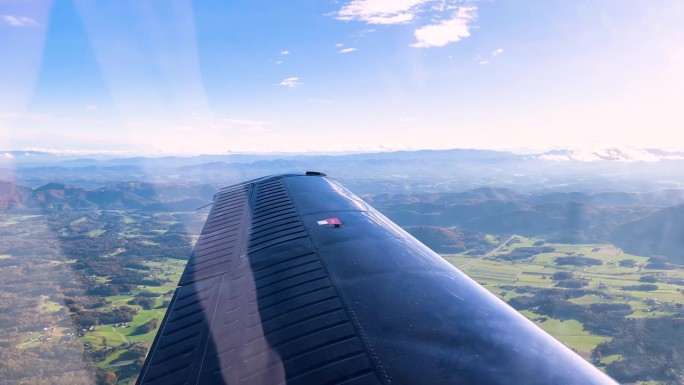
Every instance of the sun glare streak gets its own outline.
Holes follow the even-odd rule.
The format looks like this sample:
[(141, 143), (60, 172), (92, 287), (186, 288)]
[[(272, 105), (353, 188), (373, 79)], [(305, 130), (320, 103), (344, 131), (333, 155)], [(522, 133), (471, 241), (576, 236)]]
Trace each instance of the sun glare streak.
[[(120, 123), (141, 120), (155, 122), (154, 129), (170, 125), (192, 114), (210, 115), (199, 62), (193, 6), (190, 1), (156, 4), (133, 2), (115, 12), (108, 8), (85, 1), (77, 1), (79, 11), (84, 23), (96, 59), (113, 100), (116, 120)], [(120, 124), (120, 134), (127, 135), (144, 131), (143, 127), (130, 127), (124, 124)], [(127, 27), (122, 29), (124, 23)]]
[[(50, 0), (36, 0), (27, 2), (4, 3), (0, 4), (0, 14), (2, 18), (0, 25), (0, 51), (2, 55), (0, 62), (0, 73), (2, 77), (0, 84), (0, 140), (7, 148), (11, 148), (13, 141), (12, 133), (16, 126), (13, 117), (2, 117), (2, 113), (25, 111), (35, 89), (41, 65), (49, 20)], [(12, 29), (11, 33), (6, 33), (1, 29)]]

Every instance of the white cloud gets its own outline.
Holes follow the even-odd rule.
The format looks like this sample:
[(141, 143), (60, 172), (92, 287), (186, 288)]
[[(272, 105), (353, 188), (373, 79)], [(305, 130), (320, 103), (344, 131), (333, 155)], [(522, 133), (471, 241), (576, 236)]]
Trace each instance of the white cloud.
[(336, 46), (334, 47), (340, 48), (344, 46), (344, 44), (342, 43), (338, 43), (334, 45)]
[(299, 77), (290, 77), (283, 80), (279, 83), (275, 84), (277, 86), (282, 86), (292, 88), (294, 88), (300, 85), (303, 85), (303, 83), (299, 81)]
[[(415, 30), (416, 42), (410, 45), (414, 47), (437, 47), (449, 44), (470, 36), (470, 23), (477, 18), (477, 6), (462, 6), (464, 2), (472, 3), (470, 0), (352, 0), (346, 2), (339, 10), (328, 15), (343, 21), (360, 21), (370, 24), (382, 25), (405, 24), (409, 23), (422, 25)], [(336, 47), (340, 48), (343, 46), (340, 42)], [(425, 25), (427, 19), (431, 24)]]
[(308, 99), (309, 102), (325, 104), (329, 104), (333, 103), (333, 101), (329, 99), (321, 98), (317, 99)]
[(333, 14), (337, 19), (345, 21), (363, 21), (369, 24), (398, 24), (410, 22), (419, 11), (420, 7), (425, 4), (431, 2), (431, 0), (354, 0), (341, 8), (338, 12)]
[(677, 155), (673, 157), (668, 155), (662, 156), (651, 153), (647, 150), (627, 147), (614, 147), (612, 148), (601, 148), (561, 151), (554, 151), (540, 155), (538, 159), (550, 161), (562, 162), (573, 161), (585, 162), (604, 161), (648, 162), (656, 162), (665, 159), (676, 159)]
[(10, 153), (1, 153), (0, 155), (0, 159), (12, 159), (15, 157)]
[(353, 48), (349, 47), (351, 48), (345, 48), (338, 51), (336, 52), (344, 54), (345, 53), (350, 53), (358, 50), (356, 49), (358, 48)]
[[(237, 130), (244, 133), (255, 134), (260, 134), (268, 132), (267, 126), (273, 123), (260, 120), (244, 119), (224, 118), (213, 121), (210, 121), (206, 123), (207, 128), (216, 132), (223, 132), (228, 131), (233, 132)], [(197, 125), (190, 124), (191, 130), (195, 130)]]
[(39, 24), (33, 19), (28, 17), (17, 16), (5, 15), (0, 15), (0, 20), (7, 25), (15, 27), (35, 26)]
[(505, 51), (501, 48), (499, 48), (491, 52), (491, 56), (496, 56), (504, 52)]
[(235, 123), (240, 129), (242, 133), (258, 134), (262, 134), (268, 132), (267, 128), (265, 126), (268, 122), (254, 121), (239, 121)]
[(370, 29), (365, 29), (357, 32), (356, 35), (360, 37), (362, 37), (366, 35), (367, 34), (376, 32), (376, 29), (372, 28)]
[(418, 48), (437, 47), (445, 46), (450, 43), (457, 42), (470, 36), (470, 23), (477, 18), (477, 7), (460, 7), (451, 19), (446, 20), (419, 28), (414, 33), (417, 41), (410, 46)]
[(284, 50), (279, 53), (282, 55), (288, 55), (291, 53), (287, 50)]
[(277, 65), (279, 65), (283, 63), (283, 61), (281, 60), (279, 60), (274, 63)]
[(25, 147), (20, 150), (23, 151), (27, 151), (22, 155), (25, 157), (32, 156), (29, 152), (38, 152), (47, 153), (59, 156), (66, 155), (90, 155), (97, 154), (101, 155), (124, 156), (129, 156), (137, 154), (137, 152), (133, 151), (116, 150), (94, 149), (61, 149), (37, 147)]
[(488, 60), (483, 60), (479, 61), (479, 64), (486, 65), (484, 64), (488, 64), (491, 62)]

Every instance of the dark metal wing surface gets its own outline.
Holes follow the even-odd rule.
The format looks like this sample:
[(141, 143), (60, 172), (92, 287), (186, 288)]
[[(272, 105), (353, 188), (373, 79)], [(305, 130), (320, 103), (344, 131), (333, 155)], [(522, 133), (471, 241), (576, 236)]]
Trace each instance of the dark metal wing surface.
[(215, 201), (138, 379), (137, 384), (575, 384), (612, 384), (616, 383), (333, 180), (321, 175), (288, 174), (262, 178), (222, 189), (215, 197)]

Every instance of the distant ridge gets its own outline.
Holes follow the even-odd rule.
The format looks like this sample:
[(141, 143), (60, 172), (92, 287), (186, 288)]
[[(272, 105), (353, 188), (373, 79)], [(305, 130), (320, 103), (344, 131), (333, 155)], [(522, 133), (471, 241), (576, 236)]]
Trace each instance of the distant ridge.
[(659, 255), (666, 256), (673, 261), (684, 264), (684, 204), (671, 207), (665, 208), (641, 219), (621, 225), (616, 227), (612, 237), (613, 242), (627, 252), (646, 256)]
[(206, 185), (155, 185), (147, 183), (131, 182), (125, 182), (107, 186), (93, 190), (70, 186), (60, 183), (51, 183), (32, 189), (9, 182), (0, 181), (0, 211), (7, 212), (58, 212), (67, 210), (89, 210), (98, 209), (105, 210), (134, 209), (156, 211), (192, 211), (210, 202), (217, 187)]

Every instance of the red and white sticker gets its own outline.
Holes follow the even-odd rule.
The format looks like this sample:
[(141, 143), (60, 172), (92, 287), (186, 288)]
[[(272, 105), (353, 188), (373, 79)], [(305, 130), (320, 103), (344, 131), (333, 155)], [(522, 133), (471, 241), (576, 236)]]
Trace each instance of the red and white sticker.
[(318, 225), (322, 225), (320, 226), (326, 225), (330, 225), (338, 227), (341, 225), (341, 221), (337, 218), (328, 218), (326, 219), (317, 221)]

